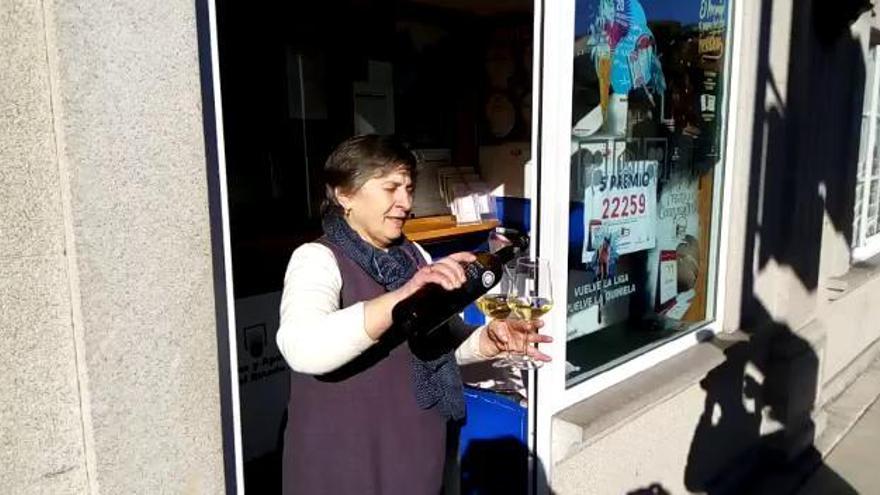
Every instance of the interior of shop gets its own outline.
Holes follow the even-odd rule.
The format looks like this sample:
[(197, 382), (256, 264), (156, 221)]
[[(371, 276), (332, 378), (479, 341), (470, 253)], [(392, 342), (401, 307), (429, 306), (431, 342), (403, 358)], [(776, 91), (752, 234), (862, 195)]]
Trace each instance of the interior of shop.
[[(321, 202), (324, 196), (321, 172), (325, 158), (337, 143), (352, 135), (363, 133), (397, 134), (415, 150), (445, 150), (448, 164), (480, 170), (481, 164), (498, 187), (497, 168), (513, 165), (497, 162), (502, 159), (522, 165), (529, 157), (531, 90), (532, 5), (530, 1), (374, 0), (364, 1), (284, 2), (258, 9), (240, 2), (218, 1), (219, 48), (235, 278), (236, 297), (278, 291), (289, 248), (318, 234)], [(417, 201), (415, 215), (449, 214), (444, 206)], [(520, 172), (508, 186), (505, 195), (522, 196), (522, 176)]]
[[(428, 166), (450, 166), (472, 168), (503, 203), (496, 212), (515, 228), (527, 229), (525, 168), (530, 156), (531, 125), (533, 3), (529, 0), (331, 0), (319, 2), (276, 2), (263, 5), (217, 0), (221, 89), (239, 358), (239, 373), (246, 488), (255, 493), (275, 493), (279, 490), (281, 441), (287, 396), (287, 369), (273, 341), (286, 262), (297, 245), (320, 237), (320, 214), (324, 191), (321, 174), (325, 159), (337, 144), (353, 134), (396, 134), (422, 157), (413, 213), (417, 219), (445, 219), (450, 209), (438, 199)], [(484, 246), (490, 226), (420, 241), (434, 255)], [(493, 406), (484, 400), (473, 411), (471, 425)], [(524, 417), (520, 409), (510, 427), (521, 431)], [(489, 412), (486, 420), (499, 423), (499, 417)]]

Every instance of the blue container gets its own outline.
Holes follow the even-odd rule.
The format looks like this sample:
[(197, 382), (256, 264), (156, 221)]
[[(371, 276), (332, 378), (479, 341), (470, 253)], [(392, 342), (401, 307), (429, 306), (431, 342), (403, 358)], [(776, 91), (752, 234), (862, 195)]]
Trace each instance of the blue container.
[(493, 392), (466, 387), (464, 393), (467, 406), (467, 418), (466, 423), (462, 428), (460, 438), (460, 455), (464, 456), (470, 442), (482, 439), (513, 438), (527, 446), (527, 410), (518, 403), (504, 395)]
[(512, 494), (525, 494), (527, 486), (528, 460), (527, 435), (527, 411), (518, 402), (497, 393), (469, 388), (465, 388), (467, 419), (461, 430), (459, 441), (459, 453), (461, 461), (461, 494), (474, 495), (499, 493)]

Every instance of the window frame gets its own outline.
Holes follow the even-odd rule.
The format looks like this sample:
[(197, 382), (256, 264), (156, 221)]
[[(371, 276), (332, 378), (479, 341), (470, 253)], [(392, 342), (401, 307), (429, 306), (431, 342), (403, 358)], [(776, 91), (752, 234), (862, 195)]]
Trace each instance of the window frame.
[(240, 395), (238, 373), (238, 352), (232, 269), (229, 202), (220, 75), (218, 33), (218, 21), (216, 0), (196, 0), (196, 29), (198, 37), (206, 159), (207, 190), (211, 222), (215, 296), (217, 324), (221, 427), (223, 434), (223, 455), (226, 494), (244, 495), (245, 488)]
[[(722, 156), (715, 168), (714, 197), (718, 203), (713, 209), (710, 243), (709, 276), (714, 282), (708, 299), (715, 312), (711, 320), (568, 388), (565, 380), (567, 316), (565, 311), (552, 311), (545, 316), (545, 331), (555, 339), (545, 350), (555, 358), (538, 372), (529, 371), (529, 382), (537, 385), (530, 391), (530, 406), (530, 415), (534, 415), (535, 456), (544, 469), (544, 481), (537, 484), (537, 493), (548, 493), (553, 462), (551, 458), (552, 418), (561, 411), (683, 352), (697, 344), (699, 330), (720, 333), (724, 321), (731, 206), (734, 181), (732, 174), (736, 157), (737, 101), (740, 94), (743, 8), (739, 0), (729, 0), (728, 25), (725, 42), (728, 50), (725, 68), (721, 138)], [(570, 156), (573, 68), (575, 0), (546, 0), (543, 15), (540, 121), (539, 165), (534, 182), (538, 184), (537, 207), (537, 249), (540, 256), (551, 259), (554, 284), (558, 292), (556, 308), (567, 308), (567, 264), (555, 260), (567, 260), (568, 249)]]
[[(870, 70), (866, 72), (866, 86), (869, 90), (862, 113), (862, 119), (868, 119), (867, 134), (861, 136), (859, 161), (857, 171), (855, 196), (858, 196), (858, 185), (862, 184), (861, 197), (855, 197), (853, 226), (858, 235), (853, 235), (852, 250), (852, 258), (854, 262), (863, 261), (880, 253), (880, 228), (872, 235), (868, 235), (871, 183), (876, 180), (880, 189), (880, 166), (877, 174), (872, 174), (873, 163), (875, 154), (880, 152), (876, 134), (880, 117), (880, 51), (880, 45), (873, 45), (869, 47), (868, 57)], [(877, 224), (880, 224), (880, 211), (875, 214)], [(880, 210), (880, 191), (879, 189), (877, 205)]]

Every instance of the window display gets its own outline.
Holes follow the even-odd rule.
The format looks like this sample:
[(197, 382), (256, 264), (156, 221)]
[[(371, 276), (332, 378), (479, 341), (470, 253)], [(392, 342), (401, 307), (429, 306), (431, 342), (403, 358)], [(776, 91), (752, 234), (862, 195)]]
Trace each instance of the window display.
[(567, 386), (571, 386), (594, 374), (712, 320), (715, 283), (712, 261), (713, 215), (719, 207), (720, 176), (724, 109), (722, 105), (729, 0), (577, 0), (575, 18), (567, 309)]

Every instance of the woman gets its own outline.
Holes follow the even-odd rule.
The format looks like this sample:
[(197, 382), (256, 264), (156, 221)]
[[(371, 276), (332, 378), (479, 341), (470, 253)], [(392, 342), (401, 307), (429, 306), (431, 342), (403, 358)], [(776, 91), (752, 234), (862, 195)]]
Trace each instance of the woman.
[[(316, 495), (375, 494), (436, 494), (441, 491), (447, 421), (464, 418), (464, 402), (458, 364), (493, 358), (505, 348), (503, 343), (547, 342), (551, 339), (534, 331), (541, 323), (494, 322), (475, 330), (456, 318), (447, 325), (445, 342), (414, 342), (394, 329), (391, 313), (394, 305), (426, 284), (437, 284), (450, 291), (461, 286), (466, 277), (460, 264), (474, 260), (472, 253), (457, 253), (432, 263), (426, 252), (403, 237), (403, 226), (411, 210), (416, 160), (406, 148), (393, 138), (368, 135), (345, 140), (325, 162), (326, 198), (323, 238), (302, 246), (293, 253), (285, 277), (277, 344), (293, 371), (285, 436), (283, 493)], [(549, 361), (549, 357), (532, 348), (528, 351), (538, 360)], [(421, 347), (437, 351), (428, 356), (412, 350)]]

